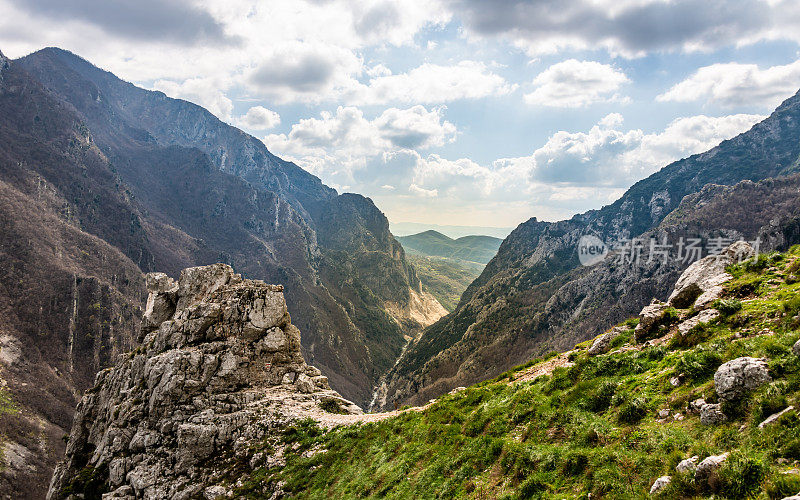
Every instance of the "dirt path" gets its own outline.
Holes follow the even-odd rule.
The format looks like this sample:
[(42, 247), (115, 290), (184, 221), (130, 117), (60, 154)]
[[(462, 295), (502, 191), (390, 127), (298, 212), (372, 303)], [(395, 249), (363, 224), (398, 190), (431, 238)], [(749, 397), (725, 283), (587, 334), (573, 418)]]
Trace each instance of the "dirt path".
[[(344, 415), (325, 412), (318, 408), (310, 411), (308, 416), (315, 420), (323, 426), (329, 428), (366, 423), (376, 422), (408, 412), (421, 412), (434, 403), (429, 403), (425, 405), (399, 410), (377, 413), (369, 413), (358, 415)], [(557, 367), (574, 365), (568, 359), (572, 351), (568, 351), (522, 371), (516, 374), (514, 379), (509, 381), (509, 384), (517, 382), (532, 380), (542, 375), (549, 375)]]

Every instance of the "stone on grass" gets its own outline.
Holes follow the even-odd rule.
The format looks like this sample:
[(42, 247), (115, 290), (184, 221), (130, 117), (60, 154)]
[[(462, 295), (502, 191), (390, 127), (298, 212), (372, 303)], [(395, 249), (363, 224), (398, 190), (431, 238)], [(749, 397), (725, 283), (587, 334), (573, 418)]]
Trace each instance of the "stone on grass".
[(714, 376), (715, 389), (720, 399), (724, 401), (734, 401), (740, 399), (764, 384), (771, 381), (767, 366), (766, 360), (760, 358), (740, 357), (725, 363), (718, 368)]
[(680, 473), (693, 473), (696, 471), (698, 462), (700, 457), (696, 455), (689, 458), (683, 460), (676, 466), (676, 470)]
[[(755, 254), (754, 250), (750, 244), (740, 241), (732, 244), (718, 255), (711, 255), (693, 263), (684, 271), (676, 283), (672, 293), (667, 301), (669, 305), (678, 308), (688, 308), (693, 306), (697, 309), (701, 306), (706, 307), (718, 298), (722, 290), (721, 285), (733, 277), (725, 271), (726, 266), (738, 262)], [(699, 298), (705, 294), (700, 304), (697, 303)]]
[(670, 484), (671, 480), (671, 476), (661, 476), (655, 480), (651, 487), (650, 491), (650, 495), (656, 495), (660, 493)]
[(695, 482), (701, 485), (710, 486), (717, 482), (718, 482), (718, 470), (727, 459), (730, 453), (726, 452), (720, 455), (713, 455), (706, 458), (699, 463), (695, 472)]
[(761, 429), (774, 423), (782, 416), (790, 411), (794, 410), (794, 406), (789, 406), (783, 410), (768, 417), (758, 425), (758, 428)]

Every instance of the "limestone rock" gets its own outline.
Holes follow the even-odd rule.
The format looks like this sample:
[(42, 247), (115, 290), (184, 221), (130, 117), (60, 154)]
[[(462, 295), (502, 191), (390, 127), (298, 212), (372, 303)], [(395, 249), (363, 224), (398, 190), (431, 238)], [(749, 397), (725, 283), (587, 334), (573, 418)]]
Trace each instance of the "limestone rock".
[(696, 455), (681, 461), (676, 467), (676, 470), (680, 473), (695, 473), (699, 459)]
[(720, 404), (712, 404), (706, 403), (700, 407), (700, 420), (703, 425), (717, 425), (726, 421), (727, 417), (722, 413)]
[(702, 324), (706, 324), (720, 316), (719, 311), (712, 309), (705, 309), (696, 315), (684, 321), (678, 325), (678, 331), (681, 336), (684, 336), (694, 327)]
[(720, 455), (713, 455), (706, 458), (699, 463), (695, 472), (695, 479), (696, 483), (706, 486), (713, 486), (718, 480), (717, 473), (722, 464), (727, 460), (729, 453), (727, 452)]
[(740, 357), (721, 365), (717, 370), (714, 376), (715, 389), (720, 399), (724, 401), (731, 401), (739, 399), (765, 383), (771, 381), (765, 360), (751, 357)]
[(660, 493), (670, 484), (671, 480), (671, 476), (661, 476), (655, 480), (651, 487), (650, 491), (650, 495), (656, 495)]
[[(706, 307), (718, 297), (722, 290), (721, 285), (733, 278), (725, 270), (726, 266), (753, 256), (755, 252), (751, 245), (745, 242), (740, 241), (732, 244), (718, 255), (710, 255), (690, 265), (680, 276), (668, 300), (669, 305), (679, 308), (687, 308), (693, 305), (697, 308)], [(697, 300), (703, 297), (699, 304)]]
[(589, 356), (594, 356), (605, 353), (610, 349), (611, 343), (616, 337), (623, 333), (624, 329), (619, 327), (614, 327), (612, 330), (601, 335), (596, 338), (587, 352)]
[(794, 410), (794, 406), (789, 406), (783, 410), (768, 417), (758, 425), (759, 430), (765, 427), (775, 423), (780, 417), (789, 412)]
[(48, 499), (64, 498), (64, 490), (82, 470), (93, 469), (105, 482), (109, 492), (104, 498), (218, 498), (230, 495), (231, 487), (215, 475), (221, 460), (233, 460), (234, 455), (250, 464), (251, 445), (259, 443), (293, 421), (323, 410), (325, 403), (333, 400), (341, 413), (358, 413), (362, 410), (333, 391), (319, 370), (306, 364), (301, 353), (299, 330), (291, 324), (281, 286), (243, 279), (224, 263), (183, 270), (177, 282), (158, 272), (146, 277), (150, 294), (143, 329), (143, 345), (112, 368), (99, 372), (95, 384), (78, 405), (64, 460), (56, 469), (48, 493)]
[(669, 306), (665, 303), (655, 300), (653, 300), (650, 305), (644, 307), (640, 313), (639, 318), (639, 322), (635, 329), (634, 336), (637, 342), (642, 340), (657, 327), (662, 318), (663, 318), (664, 312)]
[(792, 350), (795, 355), (800, 356), (800, 340), (799, 340), (793, 345)]

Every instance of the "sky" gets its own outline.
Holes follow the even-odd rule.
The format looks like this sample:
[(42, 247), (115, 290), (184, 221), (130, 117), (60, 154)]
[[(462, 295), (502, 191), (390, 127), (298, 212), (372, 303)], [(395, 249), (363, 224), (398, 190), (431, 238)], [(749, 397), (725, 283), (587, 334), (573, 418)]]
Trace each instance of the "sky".
[(800, 1), (786, 0), (295, 0), (280, 1), (211, 0), (0, 0), (0, 50), (13, 59), (50, 45), (67, 49), (135, 84), (196, 103), (263, 141), (274, 154), (298, 164), (338, 190), (368, 195), (393, 223), (512, 227), (528, 219), (557, 220), (609, 204), (634, 183), (675, 160), (704, 151), (746, 130), (800, 89)]

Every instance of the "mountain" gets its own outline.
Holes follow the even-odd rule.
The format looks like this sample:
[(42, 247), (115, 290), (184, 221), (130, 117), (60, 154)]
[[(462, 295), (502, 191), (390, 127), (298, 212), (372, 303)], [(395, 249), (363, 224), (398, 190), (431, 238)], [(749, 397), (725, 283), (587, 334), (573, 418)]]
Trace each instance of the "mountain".
[(400, 222), (390, 222), (390, 228), (395, 236), (406, 236), (415, 234), (429, 230), (434, 230), (453, 238), (458, 238), (471, 235), (485, 235), (500, 238), (505, 238), (515, 228), (511, 227), (464, 226), (458, 225), (443, 225), (422, 223)]
[[(685, 197), (699, 193), (708, 184), (733, 186), (743, 181), (758, 181), (796, 172), (800, 163), (800, 95), (795, 95), (778, 107), (772, 115), (748, 131), (706, 152), (673, 163), (633, 186), (614, 204), (558, 222), (540, 222), (534, 218), (518, 226), (503, 242), (495, 256), (480, 275), (466, 290), (454, 312), (425, 330), (417, 342), (409, 347), (387, 377), (384, 401), (422, 402), (458, 386), (493, 377), (517, 363), (555, 348), (562, 349), (577, 340), (589, 338), (643, 306), (651, 297), (666, 294), (668, 284), (658, 279), (637, 279), (637, 270), (616, 277), (625, 285), (597, 289), (578, 260), (577, 245), (582, 235), (593, 235), (610, 244), (636, 237), (648, 231), (667, 232), (667, 216), (677, 209), (689, 217), (680, 231), (703, 238), (705, 244), (709, 237), (721, 235), (754, 238), (762, 225), (782, 223), (778, 215), (785, 216), (788, 225), (800, 202), (790, 188), (781, 199), (780, 206), (774, 208), (751, 196), (763, 196), (770, 188), (744, 186), (732, 195), (742, 207), (718, 198), (719, 211), (691, 213), (707, 201)], [(727, 216), (726, 209), (741, 217)], [(621, 302), (622, 296), (634, 298)]]
[(423, 285), (448, 311), (452, 311), (469, 284), (477, 278), (485, 265), (496, 253), (502, 240), (494, 237), (470, 235), (454, 239), (432, 229), (420, 233), (397, 238), (406, 251), (408, 261), (414, 266)]
[(471, 235), (453, 239), (443, 234), (433, 230), (429, 230), (416, 234), (396, 237), (408, 253), (433, 257), (440, 257), (484, 264), (488, 263), (494, 256), (502, 243), (501, 239), (489, 236)]
[(401, 246), (390, 233), (387, 219), (369, 199), (355, 194), (339, 194), (297, 166), (273, 156), (260, 141), (222, 122), (199, 106), (135, 87), (64, 50), (49, 48), (15, 61), (0, 58), (0, 226), (0, 338), (4, 407), (0, 422), (5, 467), (0, 474), (0, 494), (13, 497), (42, 497), (46, 479), (63, 450), (63, 440), (81, 392), (92, 385), (96, 372), (110, 365), (116, 356), (134, 347), (145, 294), (143, 272), (162, 271), (174, 277), (185, 267), (222, 262), (251, 278), (287, 285), (288, 308), (303, 332), (302, 354), (328, 376), (334, 389), (365, 406), (379, 377), (391, 367), (406, 343), (406, 337), (442, 316), (445, 311), (422, 287)]
[(423, 292), (413, 270), (405, 261), (403, 249), (390, 234), (386, 218), (369, 199), (353, 194), (340, 195), (304, 170), (271, 154), (262, 142), (222, 122), (199, 106), (136, 87), (68, 52), (47, 48), (15, 62), (78, 113), (94, 141), (141, 210), (147, 242), (143, 250), (124, 251), (145, 271), (163, 271), (174, 276), (184, 267), (223, 261), (251, 277), (287, 285), (291, 313), (300, 313), (304, 354), (330, 377), (332, 385), (346, 396), (362, 404), (368, 400), (377, 378), (393, 364), (405, 342), (404, 335), (410, 330), (424, 326), (441, 316), (434, 299)]

